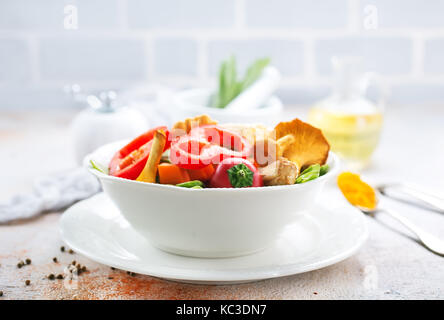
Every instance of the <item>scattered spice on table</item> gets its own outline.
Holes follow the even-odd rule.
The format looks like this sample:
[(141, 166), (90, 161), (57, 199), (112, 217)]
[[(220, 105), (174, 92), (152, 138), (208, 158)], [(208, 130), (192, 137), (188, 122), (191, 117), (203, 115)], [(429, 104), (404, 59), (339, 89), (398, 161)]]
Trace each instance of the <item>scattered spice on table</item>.
[(0, 297), (4, 296), (3, 295), (3, 291), (0, 291)]
[[(70, 273), (76, 272), (79, 275), (84, 272), (88, 271), (87, 267), (76, 262), (76, 260), (74, 260), (68, 265), (68, 269)], [(32, 261), (29, 257), (24, 260), (25, 261), (21, 260), (17, 263), (17, 268), (21, 268), (27, 265), (32, 265)], [(58, 279), (61, 280), (65, 278), (66, 277), (62, 274), (49, 274), (48, 276), (47, 274), (47, 279), (52, 280)], [(24, 281), (26, 286), (30, 286), (32, 281), (28, 279)], [(55, 263), (59, 262), (57, 258), (58, 257), (53, 257), (52, 261)], [(65, 252), (65, 248), (66, 247), (62, 246), (60, 248), (61, 252)], [(75, 253), (72, 249), (68, 249), (70, 254), (74, 254)], [(4, 293), (3, 291), (0, 291), (0, 297), (3, 297)], [(135, 275), (135, 273), (128, 272), (128, 274)], [(113, 276), (108, 278), (113, 279)], [(113, 268), (111, 269), (115, 270), (117, 269)], [(72, 280), (72, 276), (71, 274), (71, 278)]]

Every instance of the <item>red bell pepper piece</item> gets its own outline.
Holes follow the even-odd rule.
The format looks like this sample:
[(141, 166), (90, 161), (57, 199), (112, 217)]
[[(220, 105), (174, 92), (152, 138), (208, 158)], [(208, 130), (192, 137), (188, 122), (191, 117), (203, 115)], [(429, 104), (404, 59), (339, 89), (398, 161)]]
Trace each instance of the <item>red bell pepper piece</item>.
[(161, 126), (152, 129), (139, 136), (115, 153), (109, 165), (109, 174), (118, 177), (134, 180), (139, 176), (145, 165), (151, 150), (152, 140), (156, 131), (159, 130), (164, 130), (167, 137), (166, 143), (164, 151), (168, 149), (171, 143), (168, 138), (169, 132), (165, 126)]

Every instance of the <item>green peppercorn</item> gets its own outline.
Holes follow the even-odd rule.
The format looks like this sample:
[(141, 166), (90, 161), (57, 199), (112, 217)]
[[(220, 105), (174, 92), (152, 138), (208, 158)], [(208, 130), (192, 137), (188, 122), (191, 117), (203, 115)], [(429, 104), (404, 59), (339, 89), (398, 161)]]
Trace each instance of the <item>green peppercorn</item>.
[(58, 274), (57, 277), (57, 279), (63, 279), (64, 278), (62, 274)]
[(53, 259), (53, 262), (57, 263), (58, 261), (58, 260), (55, 256)]
[(55, 279), (55, 275), (53, 274), (49, 274), (48, 277), (49, 280), (54, 280)]
[(32, 261), (30, 260), (32, 259), (27, 258), (25, 261), (27, 265), (30, 265)]
[(70, 248), (68, 252), (71, 254), (74, 254), (74, 251), (71, 249)]
[(62, 245), (60, 249), (62, 253), (63, 252), (65, 251), (65, 247), (63, 246)]

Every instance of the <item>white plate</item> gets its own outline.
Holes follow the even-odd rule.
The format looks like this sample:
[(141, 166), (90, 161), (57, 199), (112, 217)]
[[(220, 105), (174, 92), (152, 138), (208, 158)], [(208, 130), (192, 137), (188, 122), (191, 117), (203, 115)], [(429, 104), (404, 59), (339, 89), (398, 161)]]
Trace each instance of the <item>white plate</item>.
[(235, 283), (259, 280), (297, 274), (325, 267), (346, 259), (356, 252), (368, 237), (368, 230), (362, 213), (338, 200), (339, 194), (323, 193), (323, 202), (325, 206), (319, 205), (308, 215), (299, 217), (296, 222), (288, 226), (271, 247), (255, 254), (233, 258), (192, 258), (166, 253), (154, 247), (132, 229), (113, 204), (103, 193), (78, 203), (67, 210), (63, 215), (60, 222), (62, 238), (71, 248), (95, 261), (124, 270), (177, 281), (205, 283)]

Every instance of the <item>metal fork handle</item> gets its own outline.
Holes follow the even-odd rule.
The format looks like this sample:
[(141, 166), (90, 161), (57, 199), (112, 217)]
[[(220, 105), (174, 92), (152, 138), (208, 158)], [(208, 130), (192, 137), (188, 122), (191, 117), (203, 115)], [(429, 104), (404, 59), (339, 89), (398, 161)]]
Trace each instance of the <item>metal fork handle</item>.
[(440, 239), (437, 237), (419, 227), (414, 223), (400, 214), (393, 210), (386, 208), (380, 208), (380, 211), (384, 212), (392, 217), (402, 224), (416, 235), (426, 248), (439, 255), (444, 255), (444, 240)]
[(392, 189), (402, 193), (412, 198), (417, 200), (426, 205), (434, 210), (444, 214), (444, 199), (435, 196), (419, 190), (413, 187), (403, 184), (389, 184), (387, 185), (382, 185), (377, 188), (384, 195), (399, 200), (403, 200), (398, 197), (393, 196), (389, 190)]

